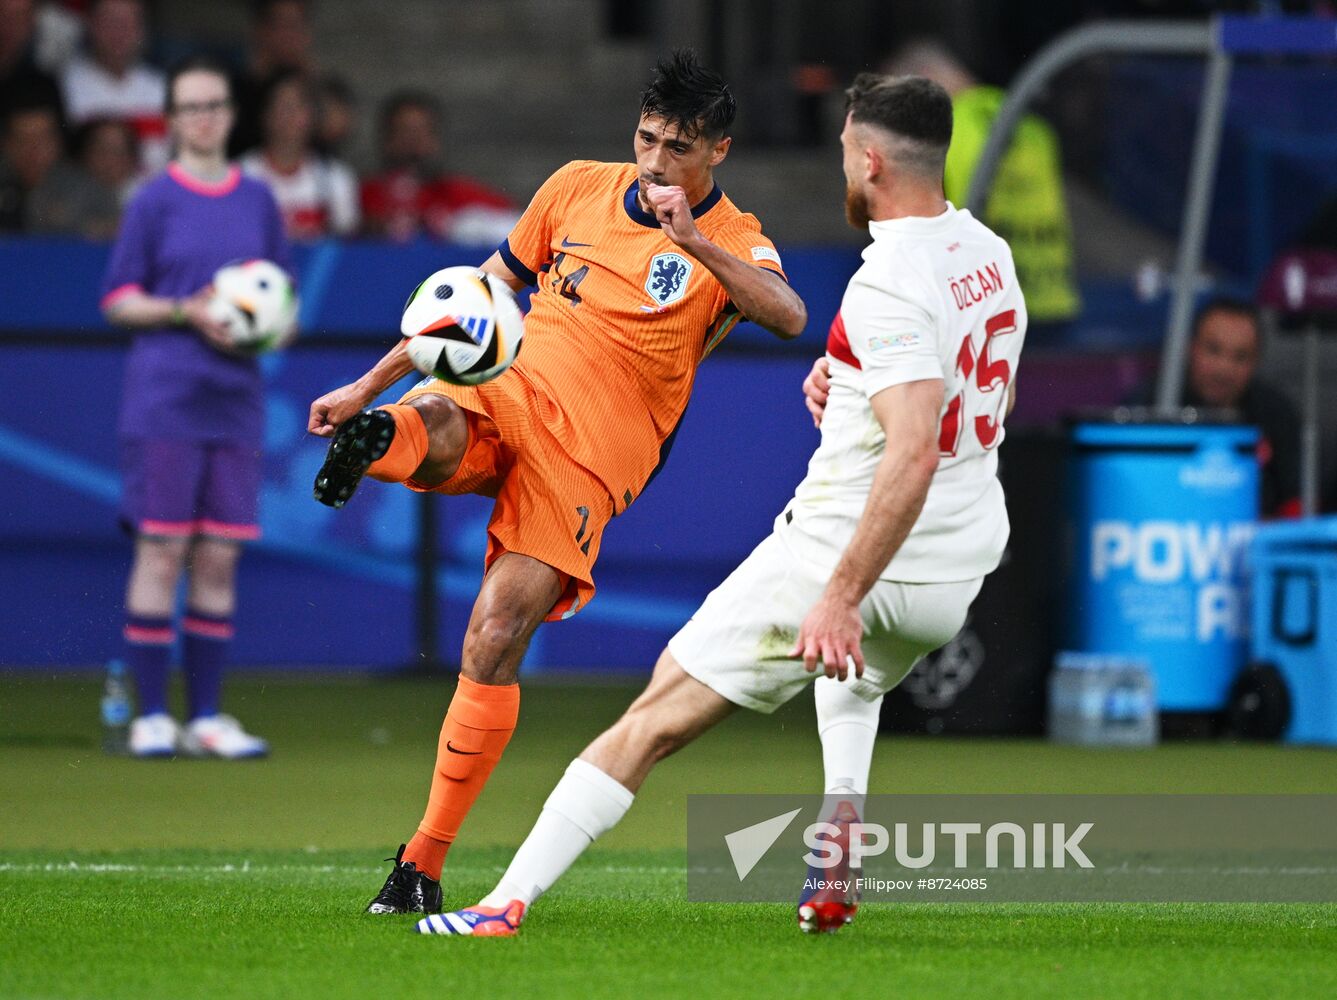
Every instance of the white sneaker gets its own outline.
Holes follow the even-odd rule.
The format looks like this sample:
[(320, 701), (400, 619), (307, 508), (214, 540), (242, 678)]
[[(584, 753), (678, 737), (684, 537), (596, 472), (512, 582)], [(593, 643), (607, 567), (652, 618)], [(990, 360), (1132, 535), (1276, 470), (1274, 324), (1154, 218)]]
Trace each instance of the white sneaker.
[(246, 732), (234, 717), (224, 714), (198, 717), (187, 724), (181, 738), (181, 747), (184, 753), (196, 756), (210, 756), (230, 760), (261, 757), (266, 756), (269, 750), (268, 743), (263, 739)]
[(175, 720), (167, 713), (155, 713), (134, 718), (130, 727), (128, 745), (130, 756), (142, 758), (167, 757), (177, 753), (180, 736), (180, 728)]

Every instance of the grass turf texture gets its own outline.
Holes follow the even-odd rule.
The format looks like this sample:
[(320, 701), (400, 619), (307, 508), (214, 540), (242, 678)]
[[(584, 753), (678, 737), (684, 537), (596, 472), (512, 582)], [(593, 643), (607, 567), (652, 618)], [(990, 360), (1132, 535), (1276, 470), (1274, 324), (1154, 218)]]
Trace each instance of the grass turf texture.
[[(140, 762), (106, 758), (97, 750), (96, 681), (0, 677), (0, 884), (0, 995), (7, 998), (326, 997), (485, 995), (791, 995), (805, 991), (884, 995), (1030, 997), (1337, 995), (1337, 905), (1020, 905), (905, 904), (865, 906), (854, 928), (816, 940), (797, 934), (790, 906), (689, 904), (684, 899), (684, 796), (689, 792), (793, 792), (819, 788), (821, 771), (809, 697), (769, 719), (743, 713), (655, 772), (627, 818), (538, 905), (517, 941), (417, 938), (408, 918), (371, 918), (359, 912), (388, 869), (378, 861), (413, 830), (420, 813), (450, 683), (239, 681), (231, 687), (229, 708), (275, 744), (273, 760), (238, 764), (203, 761)], [(904, 737), (880, 742), (873, 791), (945, 792), (1337, 792), (1337, 756), (1330, 751), (1192, 744), (1119, 752), (1056, 748), (1037, 741), (972, 741)], [(447, 864), (446, 903), (468, 904), (490, 888), (568, 760), (631, 699), (631, 688), (526, 686), (520, 729)]]

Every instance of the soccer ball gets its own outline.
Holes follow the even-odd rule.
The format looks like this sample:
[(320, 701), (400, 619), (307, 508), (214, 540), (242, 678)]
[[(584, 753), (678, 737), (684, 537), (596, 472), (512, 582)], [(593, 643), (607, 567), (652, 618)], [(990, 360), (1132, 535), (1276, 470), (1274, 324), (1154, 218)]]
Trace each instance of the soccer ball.
[(213, 296), (208, 305), (208, 315), (225, 328), (234, 349), (258, 353), (284, 346), (295, 333), (299, 303), (292, 281), (283, 269), (271, 261), (259, 259), (229, 264), (218, 270), (213, 277)]
[(511, 365), (520, 350), (523, 333), (523, 318), (511, 288), (498, 278), (471, 266), (453, 266), (437, 271), (419, 285), (409, 297), (402, 316), (401, 331), (407, 340), (407, 353), (418, 371), (457, 385), (477, 385), (500, 376)]

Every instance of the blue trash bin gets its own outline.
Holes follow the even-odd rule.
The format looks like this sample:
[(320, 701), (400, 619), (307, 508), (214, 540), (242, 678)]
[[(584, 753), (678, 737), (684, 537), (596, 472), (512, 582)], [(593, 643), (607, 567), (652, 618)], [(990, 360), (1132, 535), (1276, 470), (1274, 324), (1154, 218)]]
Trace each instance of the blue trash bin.
[(1126, 655), (1145, 659), (1154, 674), (1158, 709), (1164, 712), (1213, 713), (1225, 707), (1231, 683), (1249, 655), (1246, 557), (1258, 517), (1257, 428), (1232, 424), (1083, 422), (1073, 426), (1067, 488), (1067, 574), (1064, 649), (1084, 652)]
[(1283, 737), (1287, 742), (1337, 744), (1337, 516), (1290, 522), (1277, 522), (1259, 527), (1251, 557), (1253, 573), (1252, 660), (1276, 666), (1287, 686), (1291, 711)]

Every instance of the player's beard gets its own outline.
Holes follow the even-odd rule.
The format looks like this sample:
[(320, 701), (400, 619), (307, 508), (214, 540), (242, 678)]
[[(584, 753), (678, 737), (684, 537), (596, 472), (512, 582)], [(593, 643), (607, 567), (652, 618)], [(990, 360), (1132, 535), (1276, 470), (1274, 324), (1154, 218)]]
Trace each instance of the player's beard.
[(845, 202), (845, 213), (849, 225), (858, 230), (865, 230), (872, 218), (869, 213), (867, 195), (862, 191), (847, 183)]

